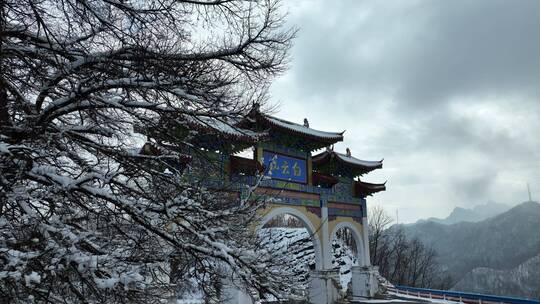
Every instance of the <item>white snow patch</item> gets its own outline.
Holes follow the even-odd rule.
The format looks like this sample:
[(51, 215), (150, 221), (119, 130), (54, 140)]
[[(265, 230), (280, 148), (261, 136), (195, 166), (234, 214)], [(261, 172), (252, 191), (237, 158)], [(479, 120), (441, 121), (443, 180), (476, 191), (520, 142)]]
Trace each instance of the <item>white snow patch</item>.
[(30, 274), (26, 275), (25, 276), (25, 282), (26, 286), (31, 286), (33, 282), (34, 283), (39, 284), (41, 281), (41, 276), (37, 273), (33, 271)]

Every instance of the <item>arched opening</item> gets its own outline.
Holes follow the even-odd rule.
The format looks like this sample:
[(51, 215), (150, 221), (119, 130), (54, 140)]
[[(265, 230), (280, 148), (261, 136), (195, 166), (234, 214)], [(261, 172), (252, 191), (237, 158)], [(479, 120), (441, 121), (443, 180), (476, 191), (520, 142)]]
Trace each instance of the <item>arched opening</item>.
[(320, 241), (315, 228), (306, 215), (296, 209), (288, 207), (281, 207), (272, 210), (264, 216), (257, 230), (257, 232), (261, 240), (262, 245), (271, 251), (283, 253), (281, 255), (287, 257), (287, 264), (290, 265), (292, 273), (299, 283), (294, 293), (303, 296), (307, 296), (310, 269), (321, 269), (322, 265), (322, 251)]
[(364, 256), (364, 252), (362, 235), (353, 223), (345, 222), (340, 222), (334, 229), (331, 236), (332, 267), (339, 270), (341, 287), (343, 292), (347, 292), (352, 276), (352, 266), (365, 265)]

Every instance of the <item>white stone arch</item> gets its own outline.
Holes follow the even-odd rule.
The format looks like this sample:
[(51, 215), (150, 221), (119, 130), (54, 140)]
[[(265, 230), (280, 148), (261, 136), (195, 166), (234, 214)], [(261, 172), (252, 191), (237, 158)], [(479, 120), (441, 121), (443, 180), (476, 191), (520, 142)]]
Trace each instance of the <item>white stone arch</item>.
[(314, 247), (315, 259), (315, 266), (316, 270), (321, 270), (323, 265), (321, 241), (320, 240), (317, 233), (317, 229), (309, 219), (306, 215), (297, 209), (289, 207), (275, 207), (269, 212), (265, 215), (256, 229), (259, 230), (274, 217), (287, 214), (294, 216), (299, 219), (307, 230), (310, 236)]
[(343, 228), (347, 228), (351, 230), (354, 241), (355, 241), (357, 254), (358, 264), (360, 266), (367, 266), (368, 264), (366, 260), (366, 248), (363, 246), (367, 243), (364, 242), (364, 234), (360, 231), (359, 231), (357, 226), (351, 222), (347, 221), (343, 222), (339, 222), (334, 228), (330, 236), (329, 244), (331, 245), (335, 237), (338, 230)]

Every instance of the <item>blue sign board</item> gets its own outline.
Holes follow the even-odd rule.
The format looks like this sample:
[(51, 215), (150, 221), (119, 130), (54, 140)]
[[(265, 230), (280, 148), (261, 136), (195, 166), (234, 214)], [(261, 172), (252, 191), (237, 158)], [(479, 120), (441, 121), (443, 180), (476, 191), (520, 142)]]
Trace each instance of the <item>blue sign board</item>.
[(286, 180), (288, 181), (302, 183), (307, 183), (307, 172), (306, 159), (303, 159), (284, 155), (273, 152), (263, 151), (263, 163), (265, 167), (265, 175), (274, 179)]

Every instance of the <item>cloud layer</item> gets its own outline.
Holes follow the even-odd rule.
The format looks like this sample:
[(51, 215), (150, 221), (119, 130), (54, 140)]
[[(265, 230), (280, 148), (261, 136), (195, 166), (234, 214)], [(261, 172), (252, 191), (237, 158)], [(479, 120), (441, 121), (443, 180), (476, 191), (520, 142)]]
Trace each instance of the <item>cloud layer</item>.
[(379, 203), (391, 210), (399, 209), (400, 220), (410, 221), (429, 216), (446, 216), (454, 206), (470, 206), (491, 200), (508, 203), (517, 203), (526, 199), (526, 181), (540, 194), (540, 137), (536, 134), (540, 127), (540, 1), (438, 1), (368, 2), (352, 1), (305, 1), (288, 4), (289, 22), (299, 27), (300, 31), (294, 47), (291, 69), (274, 83), (271, 90), (273, 99), (281, 103), (279, 116), (300, 122), (307, 116), (312, 127), (327, 130), (347, 130), (345, 140), (338, 148), (350, 147), (356, 157), (371, 159), (385, 158), (384, 169), (366, 176), (365, 180), (380, 181), (388, 180), (388, 191), (369, 199), (373, 203)]

